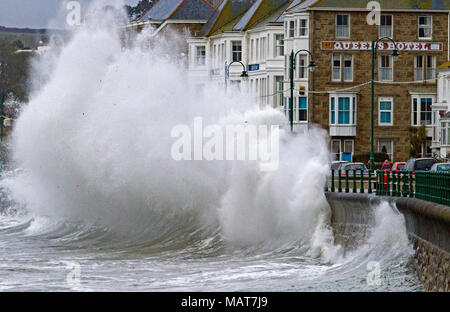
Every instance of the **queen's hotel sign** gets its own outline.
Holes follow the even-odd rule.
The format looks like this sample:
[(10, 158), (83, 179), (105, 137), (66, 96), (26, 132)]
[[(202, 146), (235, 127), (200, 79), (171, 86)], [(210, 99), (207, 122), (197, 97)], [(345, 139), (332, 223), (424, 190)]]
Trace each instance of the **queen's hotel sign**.
[[(347, 51), (359, 51), (372, 50), (372, 42), (368, 41), (321, 41), (321, 49), (324, 50)], [(397, 42), (396, 45), (397, 50), (402, 51), (420, 51), (431, 52), (435, 51), (438, 52), (443, 50), (443, 43), (425, 42)], [(378, 51), (387, 50), (394, 50), (394, 43), (390, 42), (378, 42)]]

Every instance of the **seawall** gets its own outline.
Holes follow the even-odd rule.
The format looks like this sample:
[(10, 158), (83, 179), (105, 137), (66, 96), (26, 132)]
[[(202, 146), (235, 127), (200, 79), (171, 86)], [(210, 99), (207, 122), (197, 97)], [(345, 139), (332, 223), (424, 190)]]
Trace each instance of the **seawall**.
[(397, 209), (404, 215), (407, 232), (415, 250), (416, 272), (426, 291), (450, 291), (450, 207), (437, 204), (413, 198), (391, 197), (383, 197), (365, 194), (351, 193), (331, 193), (327, 192), (326, 196), (331, 208), (331, 221), (335, 237), (335, 242), (349, 249), (353, 248), (356, 244), (364, 238), (370, 225), (374, 220), (374, 208), (382, 201), (388, 201), (396, 204)]

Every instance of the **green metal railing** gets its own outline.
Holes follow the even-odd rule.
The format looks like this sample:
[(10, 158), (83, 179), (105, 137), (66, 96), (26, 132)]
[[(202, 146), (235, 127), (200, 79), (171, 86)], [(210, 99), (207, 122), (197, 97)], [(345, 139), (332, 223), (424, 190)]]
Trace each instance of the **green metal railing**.
[(416, 198), (450, 206), (450, 173), (432, 172), (415, 172), (415, 194)]
[(337, 192), (356, 193), (372, 193), (372, 189), (373, 183), (372, 178), (372, 174), (370, 171), (368, 174), (360, 170), (331, 170), (331, 176), (327, 183), (325, 187), (325, 191)]
[(333, 192), (360, 193), (372, 193), (372, 187), (374, 187), (376, 195), (381, 196), (406, 197), (412, 197), (450, 206), (450, 173), (428, 172), (395, 171), (379, 170), (375, 171), (374, 181), (372, 181), (372, 172), (365, 173), (360, 170), (340, 171), (342, 170), (332, 170), (330, 178), (324, 190)]
[(399, 171), (377, 170), (376, 173), (377, 177), (376, 190), (376, 195), (384, 196), (405, 197), (415, 197), (414, 188), (414, 174), (410, 171)]

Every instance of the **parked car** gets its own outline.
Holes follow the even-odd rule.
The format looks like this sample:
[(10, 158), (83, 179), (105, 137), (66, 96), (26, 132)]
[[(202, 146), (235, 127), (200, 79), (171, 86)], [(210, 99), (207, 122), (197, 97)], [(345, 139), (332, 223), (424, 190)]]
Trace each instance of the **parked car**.
[(332, 161), (332, 163), (330, 165), (330, 169), (333, 170), (338, 170), (338, 168), (342, 165), (340, 164), (348, 163), (348, 161)]
[(430, 171), (435, 172), (439, 172), (446, 173), (444, 172), (450, 173), (450, 163), (436, 163), (431, 167)]
[(392, 167), (392, 171), (400, 171), (405, 170), (405, 167), (406, 163), (404, 162), (395, 162), (393, 166)]
[(433, 164), (437, 163), (437, 160), (433, 158), (412, 158), (407, 161), (405, 166), (405, 170), (410, 171), (430, 171), (430, 170), (433, 165)]
[(368, 174), (368, 170), (364, 163), (342, 163), (338, 169), (339, 170), (341, 170), (342, 177), (346, 175), (346, 171), (352, 174), (353, 174), (354, 170), (356, 170), (357, 174), (360, 174), (361, 170), (365, 176), (366, 175)]

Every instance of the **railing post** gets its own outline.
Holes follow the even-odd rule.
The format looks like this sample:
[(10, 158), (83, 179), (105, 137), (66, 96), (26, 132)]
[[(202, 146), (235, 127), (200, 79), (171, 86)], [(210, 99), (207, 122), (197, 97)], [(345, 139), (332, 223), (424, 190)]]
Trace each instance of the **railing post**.
[(335, 190), (335, 181), (334, 183), (335, 176), (335, 172), (333, 169), (331, 172), (331, 192), (333, 192), (334, 194)]
[(340, 192), (341, 194), (342, 190), (342, 186), (341, 177), (342, 179), (341, 173), (341, 169), (339, 169), (338, 172), (338, 192)]
[(409, 197), (414, 197), (413, 179), (413, 175), (411, 171), (409, 173)]
[(368, 193), (370, 194), (372, 193), (371, 180), (371, 170), (369, 170), (368, 173)]
[(356, 170), (354, 169), (352, 170), (353, 174), (353, 193), (356, 193), (357, 190), (356, 185)]
[(375, 181), (375, 193), (376, 195), (380, 195), (379, 191), (379, 187), (378, 184), (379, 186), (378, 179), (379, 179), (378, 175), (378, 171), (374, 171), (375, 175), (374, 179)]
[(405, 172), (402, 171), (401, 173), (402, 177), (401, 176), (402, 180), (402, 197), (406, 197), (406, 176)]
[(392, 196), (397, 196), (396, 180), (396, 171), (392, 171)]
[(360, 193), (364, 193), (364, 177), (363, 170), (361, 170), (360, 173), (360, 182), (361, 180), (360, 187)]
[(388, 170), (385, 171), (386, 177), (386, 184), (387, 196), (391, 196), (391, 192), (390, 177), (390, 171)]
[(346, 179), (346, 183), (345, 192), (348, 193), (349, 193), (349, 170), (345, 170), (346, 177), (345, 181)]

